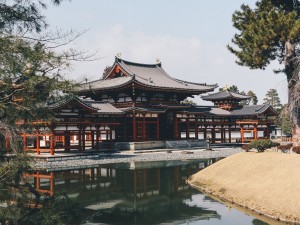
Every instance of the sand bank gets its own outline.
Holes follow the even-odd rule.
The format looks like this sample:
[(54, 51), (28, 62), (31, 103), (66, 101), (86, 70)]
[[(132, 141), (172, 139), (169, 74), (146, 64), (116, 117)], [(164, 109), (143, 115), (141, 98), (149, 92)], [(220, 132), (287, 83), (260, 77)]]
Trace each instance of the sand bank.
[(195, 187), (226, 200), (258, 212), (267, 216), (285, 221), (296, 222), (300, 223), (300, 155), (294, 154), (286, 154), (270, 152), (264, 153), (242, 153), (231, 156), (212, 165), (201, 171), (189, 178), (189, 183)]

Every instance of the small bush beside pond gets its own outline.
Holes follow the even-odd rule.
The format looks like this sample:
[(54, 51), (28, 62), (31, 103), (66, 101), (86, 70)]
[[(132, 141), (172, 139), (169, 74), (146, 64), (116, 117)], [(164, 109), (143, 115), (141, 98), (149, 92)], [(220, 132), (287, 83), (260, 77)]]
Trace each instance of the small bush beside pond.
[(278, 146), (279, 144), (279, 143), (271, 141), (272, 140), (266, 139), (259, 139), (251, 141), (249, 145), (249, 149), (257, 149), (258, 152), (264, 152), (266, 149)]

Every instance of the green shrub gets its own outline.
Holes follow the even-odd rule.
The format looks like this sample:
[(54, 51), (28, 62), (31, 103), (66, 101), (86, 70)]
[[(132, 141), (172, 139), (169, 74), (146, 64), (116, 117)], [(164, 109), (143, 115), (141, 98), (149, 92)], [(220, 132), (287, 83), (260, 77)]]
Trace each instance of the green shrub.
[(277, 146), (278, 146), (278, 143), (272, 141), (268, 139), (256, 139), (258, 140), (254, 140), (250, 142), (249, 147), (251, 149), (253, 148), (258, 150), (258, 152), (264, 152), (264, 150)]

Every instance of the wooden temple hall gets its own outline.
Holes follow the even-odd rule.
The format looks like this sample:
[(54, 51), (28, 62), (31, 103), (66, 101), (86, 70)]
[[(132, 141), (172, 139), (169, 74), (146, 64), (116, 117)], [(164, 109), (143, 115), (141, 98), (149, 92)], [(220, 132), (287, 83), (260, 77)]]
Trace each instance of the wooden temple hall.
[[(32, 133), (23, 133), (24, 144), (24, 150), (33, 150), (39, 153), (45, 151), (53, 153), (58, 150), (69, 151), (75, 149), (83, 151), (87, 149), (141, 149), (174, 147), (176, 141), (183, 140), (189, 147), (194, 143), (204, 143), (204, 139), (210, 139), (212, 143), (237, 142), (245, 142), (259, 138), (269, 138), (272, 122), (268, 117), (277, 115), (276, 111), (269, 105), (240, 105), (241, 101), (249, 100), (248, 96), (230, 92), (226, 90), (211, 94), (206, 93), (212, 92), (217, 88), (217, 84), (195, 83), (181, 80), (171, 77), (163, 68), (161, 63), (153, 64), (143, 64), (126, 61), (117, 56), (111, 70), (101, 79), (82, 84), (77, 91), (77, 97), (65, 99), (47, 106), (55, 113), (55, 122), (50, 124), (42, 124)], [(183, 99), (203, 94), (202, 99), (213, 102), (214, 106), (201, 106), (182, 103)]]

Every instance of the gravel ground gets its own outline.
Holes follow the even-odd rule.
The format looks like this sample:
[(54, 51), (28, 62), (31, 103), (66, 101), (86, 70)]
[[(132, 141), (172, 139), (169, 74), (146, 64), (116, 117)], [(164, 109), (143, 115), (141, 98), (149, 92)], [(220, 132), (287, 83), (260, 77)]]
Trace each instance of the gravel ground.
[(238, 153), (243, 152), (243, 150), (239, 148), (221, 148), (212, 151), (202, 150), (188, 150), (172, 151), (171, 153), (163, 152), (139, 153), (135, 153), (125, 152), (110, 154), (99, 154), (93, 158), (89, 159), (71, 159), (59, 161), (51, 161), (51, 162), (44, 160), (35, 161), (33, 168), (40, 170), (42, 169), (53, 170), (62, 170), (97, 166), (101, 164), (124, 163), (133, 162), (156, 161), (179, 160), (196, 159), (219, 158), (226, 157)]

